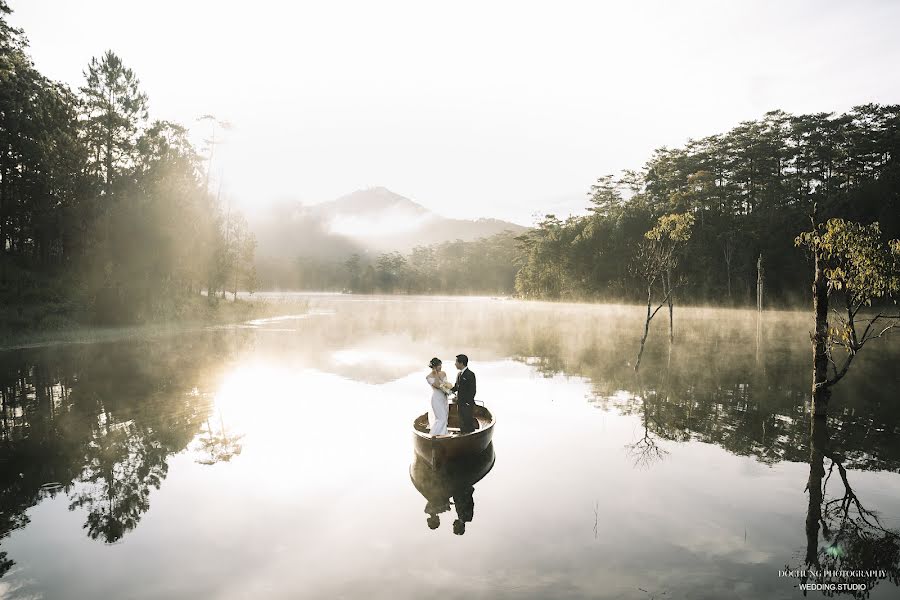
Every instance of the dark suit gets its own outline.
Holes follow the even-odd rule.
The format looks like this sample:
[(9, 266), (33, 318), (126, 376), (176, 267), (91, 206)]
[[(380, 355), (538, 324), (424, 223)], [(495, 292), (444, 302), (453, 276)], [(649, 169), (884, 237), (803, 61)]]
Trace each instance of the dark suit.
[(468, 486), (458, 490), (454, 493), (453, 499), (457, 514), (457, 518), (453, 525), (454, 534), (461, 535), (465, 534), (465, 524), (472, 521), (474, 516), (474, 486)]
[(474, 400), (476, 393), (476, 378), (474, 373), (467, 368), (458, 374), (456, 382), (451, 391), (457, 393), (457, 401), (460, 419), (460, 428), (462, 433), (467, 433), (475, 430), (475, 420), (473, 415), (474, 405)]

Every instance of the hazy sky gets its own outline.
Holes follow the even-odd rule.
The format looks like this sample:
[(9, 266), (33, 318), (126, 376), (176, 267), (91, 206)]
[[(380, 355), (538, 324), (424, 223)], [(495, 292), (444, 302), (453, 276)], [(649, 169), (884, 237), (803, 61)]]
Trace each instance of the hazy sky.
[(642, 166), (654, 148), (718, 132), (777, 107), (792, 112), (842, 111), (863, 102), (900, 103), (900, 35), (900, 2), (735, 2), (511, 2), (341, 1), (302, 2), (195, 0), (142, 2), (118, 0), (11, 0), (12, 23), (25, 29), (37, 67), (49, 77), (80, 86), (88, 59), (112, 48), (135, 70), (151, 100), (151, 115), (196, 126), (195, 117), (210, 112), (235, 124), (218, 166), (230, 195), (248, 210), (282, 198), (318, 203), (364, 187), (385, 186), (449, 217), (492, 216), (529, 224), (533, 215), (549, 212), (565, 215), (583, 208), (591, 182), (604, 173)]

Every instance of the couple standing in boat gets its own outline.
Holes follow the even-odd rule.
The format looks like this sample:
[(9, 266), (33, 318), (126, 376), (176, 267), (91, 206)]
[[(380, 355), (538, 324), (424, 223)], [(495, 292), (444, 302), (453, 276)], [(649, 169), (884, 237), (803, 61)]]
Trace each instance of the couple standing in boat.
[(474, 399), (476, 392), (476, 380), (475, 375), (468, 367), (468, 358), (464, 353), (456, 356), (455, 366), (459, 371), (455, 384), (451, 386), (447, 379), (447, 375), (442, 369), (442, 361), (437, 358), (432, 358), (428, 366), (432, 369), (426, 377), (427, 382), (433, 388), (431, 402), (432, 409), (430, 434), (433, 436), (448, 435), (449, 399), (450, 393), (456, 393), (455, 399), (458, 407), (460, 422), (460, 433), (468, 433), (475, 430), (474, 407)]

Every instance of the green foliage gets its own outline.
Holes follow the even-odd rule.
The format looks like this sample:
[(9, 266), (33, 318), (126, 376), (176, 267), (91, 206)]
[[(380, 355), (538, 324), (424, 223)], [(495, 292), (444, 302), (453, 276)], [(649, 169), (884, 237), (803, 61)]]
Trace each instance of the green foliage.
[(806, 247), (818, 255), (827, 264), (824, 271), (830, 291), (843, 291), (853, 306), (871, 305), (874, 300), (887, 297), (896, 300), (900, 292), (900, 272), (897, 268), (897, 262), (900, 255), (900, 240), (892, 240), (885, 244), (882, 239), (882, 234), (878, 222), (866, 225), (833, 217), (813, 231), (801, 233), (795, 240), (796, 245)]
[(842, 115), (826, 113), (793, 116), (776, 110), (758, 120), (745, 122), (727, 132), (688, 142), (683, 148), (658, 148), (640, 171), (624, 171), (621, 176), (604, 175), (590, 188), (588, 214), (568, 219), (546, 218), (522, 239), (522, 268), (517, 278), (517, 289), (523, 296), (637, 301), (645, 292), (640, 275), (626, 268), (649, 229), (656, 227), (658, 217), (672, 213), (691, 215), (695, 219), (678, 266), (692, 284), (681, 292), (685, 299), (697, 302), (731, 302), (750, 305), (756, 303), (757, 259), (761, 254), (766, 262), (766, 305), (791, 304), (806, 300), (805, 274), (809, 270), (802, 254), (794, 251), (792, 241), (807, 220), (810, 206), (816, 202), (824, 218), (842, 218), (866, 223), (877, 220), (889, 238), (900, 236), (900, 143), (900, 105), (861, 105)]
[(273, 289), (347, 291), (357, 293), (448, 294), (512, 294), (517, 270), (518, 242), (514, 233), (505, 232), (472, 241), (455, 240), (427, 246), (417, 246), (407, 253), (389, 252), (373, 255), (355, 252), (342, 259), (332, 259), (301, 256), (289, 262), (268, 258), (259, 261), (259, 282), (264, 288)]
[(686, 214), (666, 214), (658, 218), (656, 225), (644, 234), (645, 239), (639, 244), (637, 253), (632, 263), (632, 271), (647, 289), (648, 300), (654, 286), (658, 281), (662, 283), (662, 294), (667, 300), (669, 296), (680, 283), (673, 279), (673, 273), (678, 265), (680, 254), (691, 237), (695, 217)]
[(122, 171), (132, 166), (136, 159), (135, 155), (141, 126), (148, 116), (148, 97), (139, 89), (139, 81), (131, 69), (125, 67), (121, 59), (109, 49), (100, 59), (92, 58), (85, 73), (86, 85), (81, 88), (83, 99), (83, 132), (84, 142), (89, 151), (89, 168), (92, 173), (103, 177), (107, 194), (111, 191), (112, 184)]
[(654, 227), (645, 234), (646, 239), (671, 246), (685, 243), (691, 238), (691, 231), (695, 220), (692, 214), (668, 214), (660, 217)]
[(591, 210), (596, 214), (605, 216), (614, 213), (623, 203), (623, 197), (619, 187), (618, 182), (614, 182), (614, 175), (607, 175), (599, 178), (595, 184), (591, 187), (589, 194), (592, 205)]
[(570, 291), (574, 286), (572, 279), (578, 276), (572, 269), (571, 252), (574, 245), (578, 242), (577, 233), (570, 220), (562, 222), (554, 215), (547, 216), (533, 229), (518, 237), (524, 259), (515, 280), (515, 289), (519, 295), (528, 298), (544, 297), (553, 298), (573, 297)]
[[(816, 331), (811, 340), (814, 348), (814, 405), (816, 410), (825, 411), (830, 395), (828, 389), (844, 377), (854, 359), (867, 342), (881, 337), (900, 325), (900, 312), (889, 310), (888, 299), (896, 305), (900, 290), (900, 240), (883, 241), (880, 227), (877, 222), (867, 225), (833, 217), (823, 224), (816, 225), (812, 231), (805, 232), (796, 237), (795, 244), (809, 249), (815, 258), (816, 272), (813, 285)], [(838, 326), (829, 325), (828, 312), (831, 294), (842, 294), (844, 301), (844, 312), (835, 311)], [(840, 367), (834, 355), (835, 348), (842, 348), (846, 354)], [(861, 315), (860, 311), (877, 303), (877, 308)]]
[[(449, 294), (476, 293), (495, 294), (512, 293), (517, 267), (514, 263), (516, 252), (516, 240), (512, 233), (501, 233), (494, 236), (469, 242), (456, 241), (416, 247), (406, 256), (396, 252), (379, 255), (372, 264), (362, 271), (358, 255), (346, 263), (348, 289), (358, 292)], [(355, 276), (357, 283), (353, 284)]]
[[(207, 172), (183, 125), (161, 121), (148, 122), (148, 102), (137, 77), (111, 50), (90, 62), (79, 94), (42, 76), (31, 63), (23, 33), (8, 26), (3, 16), (10, 10), (0, 3), (0, 296), (12, 310), (4, 311), (1, 328), (59, 326), (69, 319), (81, 320), (89, 313), (99, 322), (131, 322), (183, 317), (205, 283), (211, 299), (218, 289), (255, 286), (254, 256), (255, 242), (240, 214), (223, 212), (206, 190)], [(35, 309), (41, 304), (67, 307), (65, 314)], [(29, 290), (41, 290), (39, 298), (29, 297)], [(63, 290), (64, 299), (56, 299), (56, 290)]]

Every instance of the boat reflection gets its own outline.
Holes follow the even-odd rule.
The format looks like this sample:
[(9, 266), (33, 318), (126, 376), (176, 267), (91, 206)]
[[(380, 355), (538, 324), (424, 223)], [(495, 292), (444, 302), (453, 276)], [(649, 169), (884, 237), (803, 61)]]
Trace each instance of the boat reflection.
[(426, 522), (429, 529), (437, 529), (440, 525), (440, 515), (451, 510), (451, 504), (455, 508), (456, 516), (453, 525), (453, 534), (464, 535), (466, 528), (466, 524), (472, 522), (474, 515), (474, 486), (490, 472), (495, 463), (495, 454), (492, 443), (482, 453), (470, 458), (453, 461), (440, 468), (434, 468), (417, 453), (410, 469), (410, 477), (413, 484), (426, 500), (424, 512), (428, 515)]

